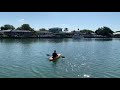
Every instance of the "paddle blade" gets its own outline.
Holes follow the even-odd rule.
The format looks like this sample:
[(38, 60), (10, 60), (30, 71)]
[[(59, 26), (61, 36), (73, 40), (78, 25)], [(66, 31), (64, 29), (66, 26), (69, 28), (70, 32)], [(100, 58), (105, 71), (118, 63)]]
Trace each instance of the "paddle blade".
[(63, 58), (65, 58), (65, 56), (60, 56)]
[(45, 55), (49, 56), (51, 55), (47, 54)]

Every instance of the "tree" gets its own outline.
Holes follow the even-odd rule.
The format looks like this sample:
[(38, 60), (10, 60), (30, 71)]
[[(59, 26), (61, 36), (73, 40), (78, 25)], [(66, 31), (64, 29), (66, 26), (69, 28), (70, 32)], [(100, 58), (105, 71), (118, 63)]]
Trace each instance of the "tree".
[(94, 33), (94, 31), (85, 29), (80, 31), (82, 33), (89, 34)]
[(68, 32), (68, 28), (65, 28), (64, 31), (67, 32)]
[(1, 26), (1, 30), (14, 30), (16, 28), (12, 25), (6, 24), (7, 25)]
[(21, 24), (21, 29), (24, 30), (31, 30), (31, 28), (29, 24), (23, 24), (22, 26)]
[(110, 37), (113, 35), (113, 31), (109, 28), (104, 26), (105, 27), (98, 28), (95, 32), (96, 34), (105, 36)]
[(15, 29), (17, 30), (21, 30), (21, 28), (19, 27), (17, 28)]
[(4, 30), (4, 26), (3, 27), (2, 25), (1, 30)]
[(31, 31), (35, 31), (35, 29), (33, 28), (31, 28)]
[(42, 29), (39, 29), (39, 31), (48, 31), (44, 28), (40, 28)]
[(25, 30), (34, 31), (34, 28), (31, 28), (29, 24), (23, 24), (23, 26), (22, 24), (20, 28), (19, 26), (16, 30)]
[(97, 35), (101, 35), (102, 28), (98, 28), (95, 32)]

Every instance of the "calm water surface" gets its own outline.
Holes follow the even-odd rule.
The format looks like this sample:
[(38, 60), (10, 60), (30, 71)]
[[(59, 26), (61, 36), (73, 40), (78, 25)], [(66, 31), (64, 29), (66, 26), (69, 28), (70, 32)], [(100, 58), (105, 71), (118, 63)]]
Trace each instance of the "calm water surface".
[[(120, 77), (120, 39), (77, 39), (79, 40), (71, 39), (0, 39), (0, 78), (115, 78), (113, 77), (118, 78)], [(58, 53), (60, 53), (65, 56), (65, 58), (61, 58), (56, 62), (54, 63), (49, 61), (49, 57), (45, 54), (50, 54), (54, 51), (52, 50), (57, 50)]]

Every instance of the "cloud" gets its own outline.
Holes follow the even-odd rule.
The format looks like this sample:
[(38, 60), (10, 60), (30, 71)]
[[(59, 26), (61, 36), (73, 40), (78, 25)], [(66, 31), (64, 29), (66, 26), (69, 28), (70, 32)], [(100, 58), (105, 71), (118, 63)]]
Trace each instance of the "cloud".
[(21, 22), (24, 22), (26, 20), (24, 19), (21, 19), (17, 21)]

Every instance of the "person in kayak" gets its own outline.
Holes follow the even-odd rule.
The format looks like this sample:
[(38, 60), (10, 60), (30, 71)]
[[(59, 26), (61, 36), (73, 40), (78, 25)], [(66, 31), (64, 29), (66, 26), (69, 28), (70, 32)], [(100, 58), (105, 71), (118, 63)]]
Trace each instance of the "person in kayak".
[(53, 55), (52, 53), (52, 58), (54, 58), (58, 56), (56, 52), (56, 51), (55, 49)]

